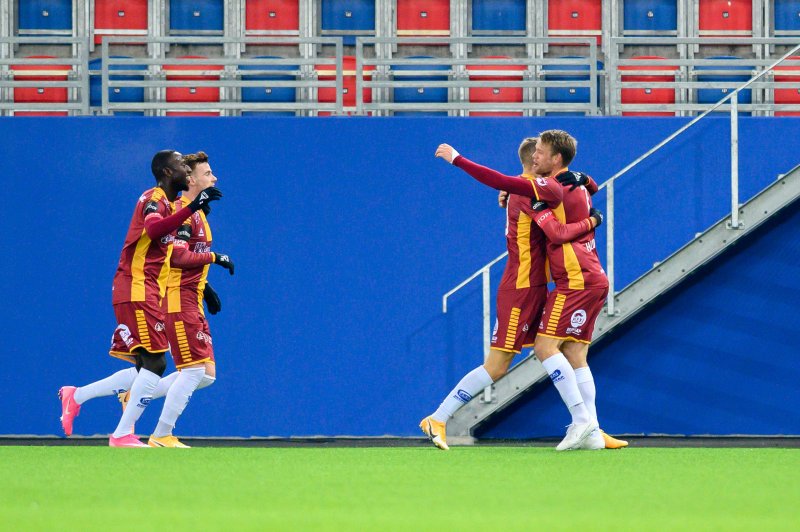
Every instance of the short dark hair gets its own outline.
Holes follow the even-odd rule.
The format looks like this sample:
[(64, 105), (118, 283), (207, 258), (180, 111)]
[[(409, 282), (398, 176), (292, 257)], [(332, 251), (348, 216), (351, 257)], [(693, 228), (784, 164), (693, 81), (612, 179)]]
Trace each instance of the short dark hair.
[(151, 171), (157, 182), (164, 176), (164, 170), (170, 166), (170, 162), (173, 156), (177, 152), (174, 150), (161, 150), (154, 155), (151, 164)]
[(192, 171), (195, 169), (198, 164), (204, 163), (208, 163), (208, 155), (202, 151), (198, 151), (197, 153), (184, 155), (183, 160), (184, 164), (188, 165)]
[(520, 161), (523, 166), (529, 166), (532, 162), (532, 157), (534, 152), (536, 148), (536, 144), (538, 139), (537, 137), (528, 137), (523, 140), (520, 145), (518, 151)]

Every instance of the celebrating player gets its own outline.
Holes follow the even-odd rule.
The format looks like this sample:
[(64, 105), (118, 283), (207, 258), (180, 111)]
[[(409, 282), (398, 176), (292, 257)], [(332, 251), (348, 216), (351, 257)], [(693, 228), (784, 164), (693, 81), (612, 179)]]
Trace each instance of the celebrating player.
[[(532, 347), (547, 295), (547, 278), (545, 260), (545, 231), (555, 240), (570, 240), (589, 231), (601, 221), (599, 213), (573, 224), (563, 225), (554, 217), (549, 217), (541, 230), (533, 221), (540, 214), (533, 211), (531, 198), (512, 193), (508, 198), (500, 197), (501, 206), (507, 206), (506, 240), (508, 253), (508, 260), (497, 293), (497, 316), (489, 355), (483, 365), (476, 368), (466, 375), (447, 396), (435, 412), (421, 421), (420, 427), (436, 446), (444, 450), (449, 449), (446, 440), (446, 423), (459, 408), (471, 400), (474, 395), (506, 374), (514, 357), (524, 347)], [(527, 138), (522, 141), (518, 151), (523, 171), (521, 178), (528, 181), (536, 179), (533, 168), (533, 154), (536, 147), (537, 138)]]
[[(166, 368), (165, 353), (168, 347), (164, 313), (160, 305), (165, 292), (173, 237), (169, 235), (195, 212), (221, 197), (221, 192), (213, 187), (206, 188), (188, 205), (174, 213), (173, 203), (180, 191), (188, 189), (187, 175), (190, 169), (184, 164), (181, 154), (173, 150), (163, 150), (154, 155), (151, 167), (157, 185), (141, 194), (134, 210), (112, 287), (112, 302), (118, 325), (112, 337), (111, 355), (134, 363), (138, 372), (134, 377), (130, 388), (131, 408), (125, 409), (116, 429), (109, 438), (109, 445), (115, 447), (147, 447), (131, 433), (133, 426), (149, 403), (161, 376)], [(80, 404), (75, 398), (76, 387), (67, 386), (58, 391), (62, 404), (62, 425), (67, 436), (71, 435), (74, 418), (79, 414)], [(132, 376), (128, 371), (119, 377)]]

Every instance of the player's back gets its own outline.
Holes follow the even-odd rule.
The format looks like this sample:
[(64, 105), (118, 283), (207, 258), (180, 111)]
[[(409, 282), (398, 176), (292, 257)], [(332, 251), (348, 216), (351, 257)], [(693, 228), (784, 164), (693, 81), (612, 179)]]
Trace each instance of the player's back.
[(152, 215), (164, 217), (173, 213), (172, 206), (161, 188), (155, 187), (144, 192), (137, 201), (129, 226), (114, 279), (112, 304), (127, 302), (148, 301), (158, 305), (165, 292), (167, 276), (169, 269), (168, 261), (171, 250), (172, 235), (168, 235), (156, 241), (151, 241), (145, 230), (145, 220)]
[(507, 216), (506, 235), (508, 258), (499, 289), (517, 289), (543, 285), (547, 284), (545, 252), (545, 245), (546, 237), (540, 228), (533, 222), (534, 214), (531, 204), (531, 198), (515, 194), (509, 194), (506, 212)]

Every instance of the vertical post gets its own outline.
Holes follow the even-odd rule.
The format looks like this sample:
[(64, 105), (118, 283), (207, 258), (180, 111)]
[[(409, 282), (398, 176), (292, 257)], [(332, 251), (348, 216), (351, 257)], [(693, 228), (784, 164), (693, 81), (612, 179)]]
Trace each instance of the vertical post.
[(730, 121), (731, 129), (730, 133), (731, 141), (731, 217), (730, 228), (735, 229), (740, 229), (739, 216), (738, 163), (738, 89), (733, 95), (731, 99), (731, 116)]
[(614, 183), (612, 180), (606, 188), (607, 192), (606, 218), (607, 246), (606, 258), (607, 264), (607, 274), (609, 282), (609, 290), (607, 298), (607, 313), (610, 317), (615, 315), (615, 287), (614, 248)]
[[(490, 350), (491, 338), (490, 305), (491, 300), (490, 281), (490, 267), (485, 267), (482, 273), (482, 288), (483, 310), (483, 325), (484, 363), (488, 358)], [(492, 389), (491, 385), (484, 389), (483, 402), (492, 402)]]

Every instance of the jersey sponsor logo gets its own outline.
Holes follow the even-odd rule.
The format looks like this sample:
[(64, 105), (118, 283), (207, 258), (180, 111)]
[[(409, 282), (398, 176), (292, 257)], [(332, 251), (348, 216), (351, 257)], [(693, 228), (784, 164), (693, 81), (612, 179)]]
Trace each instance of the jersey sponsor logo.
[(553, 383), (560, 382), (558, 381), (564, 380), (565, 377), (562, 374), (560, 370), (556, 369), (554, 372), (549, 375)]
[(465, 404), (472, 400), (472, 395), (462, 389), (459, 389), (455, 395), (453, 397), (462, 402)]
[(161, 244), (167, 245), (174, 242), (175, 240), (175, 236), (171, 234), (163, 236), (160, 240)]
[(586, 323), (587, 316), (585, 310), (579, 309), (572, 314), (570, 321), (572, 327), (576, 328), (581, 326)]
[(200, 341), (206, 343), (210, 345), (214, 345), (213, 344), (211, 336), (201, 331), (197, 331), (196, 338)]
[(193, 251), (196, 253), (207, 253), (211, 251), (211, 246), (206, 242), (199, 242), (195, 243)]
[(580, 335), (582, 332), (582, 328), (577, 328), (571, 327), (566, 329), (566, 334), (571, 335)]
[(165, 330), (165, 326), (164, 323), (160, 322), (157, 322), (154, 327), (154, 329), (158, 332), (162, 332)]
[(541, 187), (546, 187), (548, 186), (548, 182), (546, 178), (543, 178), (539, 177), (537, 178), (536, 179), (536, 183)]
[(112, 346), (115, 342), (114, 336), (119, 335), (119, 336), (126, 346), (130, 348), (134, 342), (132, 335), (128, 326), (124, 324), (119, 324), (114, 333), (111, 340)]
[(537, 225), (541, 225), (546, 219), (552, 215), (552, 211), (548, 210), (538, 217), (536, 221)]
[(158, 205), (156, 202), (150, 201), (145, 205), (144, 212), (147, 216), (149, 214), (153, 214), (158, 212)]
[(591, 252), (596, 249), (596, 244), (595, 239), (592, 239), (591, 241), (584, 243), (585, 249), (586, 247), (587, 252)]

